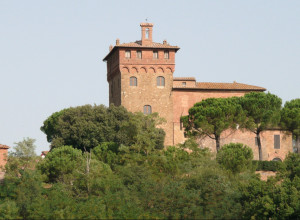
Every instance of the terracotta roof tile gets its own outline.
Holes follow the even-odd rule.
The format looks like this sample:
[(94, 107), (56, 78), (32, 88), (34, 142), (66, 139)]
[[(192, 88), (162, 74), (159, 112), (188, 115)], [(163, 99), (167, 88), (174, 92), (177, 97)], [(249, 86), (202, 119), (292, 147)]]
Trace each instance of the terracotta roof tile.
[(263, 91), (267, 90), (265, 88), (251, 85), (234, 82), (235, 83), (223, 83), (205, 82), (197, 82), (196, 85), (196, 87), (178, 86), (173, 87), (173, 88), (190, 89), (210, 90), (240, 90), (257, 91)]
[(175, 77), (174, 76), (173, 81), (196, 81), (195, 77)]
[(152, 43), (152, 44), (142, 46), (142, 45), (141, 41), (134, 41), (136, 42), (125, 43), (114, 46), (117, 47), (141, 47), (148, 48), (146, 47), (153, 48), (170, 48), (179, 49), (179, 47), (177, 46), (172, 46), (169, 44), (164, 44), (153, 42)]
[(9, 146), (0, 144), (0, 149), (9, 149), (10, 147)]

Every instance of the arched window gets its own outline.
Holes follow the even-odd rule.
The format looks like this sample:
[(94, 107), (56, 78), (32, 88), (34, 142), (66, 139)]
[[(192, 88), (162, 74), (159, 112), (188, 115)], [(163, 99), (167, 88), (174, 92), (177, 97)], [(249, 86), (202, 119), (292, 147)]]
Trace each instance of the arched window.
[(275, 158), (271, 161), (278, 161), (282, 162), (283, 161), (279, 158)]
[(162, 76), (158, 76), (157, 79), (157, 86), (165, 86), (165, 78)]
[(133, 76), (131, 77), (130, 78), (130, 86), (137, 86), (137, 78)]
[(147, 115), (152, 113), (152, 109), (150, 105), (145, 105), (143, 110), (145, 111), (143, 111), (145, 115), (146, 113)]

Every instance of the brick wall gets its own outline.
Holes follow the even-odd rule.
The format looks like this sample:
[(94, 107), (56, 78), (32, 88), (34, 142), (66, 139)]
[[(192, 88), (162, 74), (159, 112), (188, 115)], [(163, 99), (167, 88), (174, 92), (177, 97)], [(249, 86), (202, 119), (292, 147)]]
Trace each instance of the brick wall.
[[(261, 133), (260, 138), (261, 136), (262, 151), (263, 155), (263, 160), (272, 160), (277, 157), (283, 161), (287, 154), (293, 150), (292, 145), (292, 135), (284, 131), (276, 130), (268, 130)], [(259, 159), (258, 151), (258, 147), (256, 144), (255, 139), (256, 135), (252, 132), (248, 131), (234, 130), (227, 130), (222, 134), (220, 142), (221, 146), (225, 144), (234, 143), (242, 143), (248, 146), (252, 149), (254, 155), (254, 159), (257, 160)], [(207, 137), (197, 139), (200, 147), (205, 148), (209, 148), (212, 152), (216, 152), (216, 145), (215, 140), (211, 139)], [(274, 149), (274, 135), (280, 135), (280, 149)]]
[(0, 171), (2, 171), (5, 166), (7, 162), (7, 158), (8, 148), (1, 148), (0, 146)]

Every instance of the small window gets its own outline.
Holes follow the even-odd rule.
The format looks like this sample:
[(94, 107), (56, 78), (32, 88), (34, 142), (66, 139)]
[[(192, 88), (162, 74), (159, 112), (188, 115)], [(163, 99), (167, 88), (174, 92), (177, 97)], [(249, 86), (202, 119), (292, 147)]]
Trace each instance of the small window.
[(150, 105), (145, 105), (144, 108), (144, 114), (151, 114), (152, 113), (152, 109)]
[(255, 139), (255, 146), (258, 146), (258, 140), (256, 136)]
[(138, 59), (142, 59), (142, 51), (137, 51), (137, 57)]
[(182, 82), (182, 86), (185, 87), (186, 86), (186, 82)]
[(130, 50), (126, 50), (125, 53), (125, 58), (131, 58), (131, 51)]
[(158, 59), (158, 51), (153, 51), (153, 59)]
[(149, 37), (149, 28), (147, 28), (145, 34), (147, 36), (145, 36), (147, 40)]
[(169, 51), (164, 51), (164, 57), (165, 59), (169, 59)]
[(130, 77), (130, 86), (137, 86), (137, 78), (135, 77)]
[(165, 78), (162, 76), (158, 76), (157, 79), (157, 86), (165, 86)]
[(274, 149), (280, 149), (280, 135), (274, 135)]

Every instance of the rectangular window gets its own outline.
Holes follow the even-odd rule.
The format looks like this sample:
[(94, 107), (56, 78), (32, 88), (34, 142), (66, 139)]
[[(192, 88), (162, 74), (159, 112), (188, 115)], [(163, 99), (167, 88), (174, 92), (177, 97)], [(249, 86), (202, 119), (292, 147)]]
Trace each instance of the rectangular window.
[(144, 109), (144, 114), (151, 114), (152, 113), (152, 109), (150, 105), (145, 105), (143, 111)]
[(135, 77), (130, 77), (130, 86), (137, 86), (137, 78)]
[(256, 136), (255, 139), (255, 146), (258, 146), (258, 141)]
[(186, 86), (186, 82), (182, 82), (182, 86), (185, 87)]
[(153, 59), (158, 59), (158, 51), (153, 51)]
[(164, 57), (165, 59), (169, 59), (169, 51), (164, 51)]
[(137, 57), (138, 59), (142, 59), (142, 51), (137, 51)]
[(274, 135), (274, 149), (280, 149), (280, 135)]
[(125, 53), (125, 58), (131, 58), (131, 51), (130, 50), (126, 50)]

